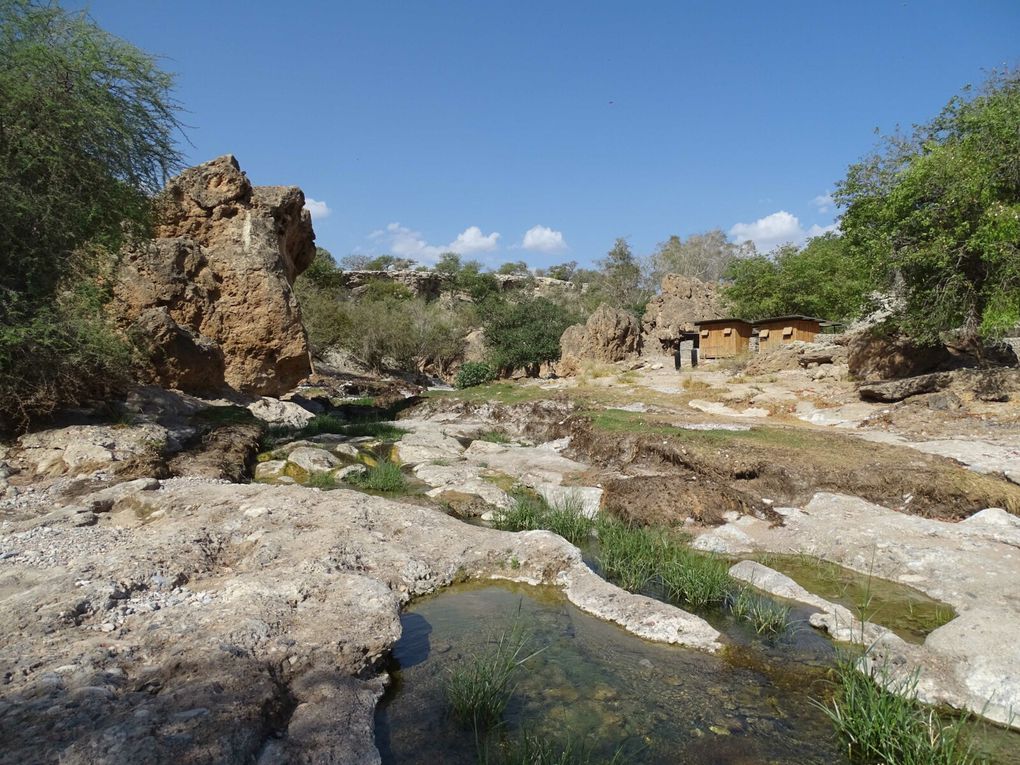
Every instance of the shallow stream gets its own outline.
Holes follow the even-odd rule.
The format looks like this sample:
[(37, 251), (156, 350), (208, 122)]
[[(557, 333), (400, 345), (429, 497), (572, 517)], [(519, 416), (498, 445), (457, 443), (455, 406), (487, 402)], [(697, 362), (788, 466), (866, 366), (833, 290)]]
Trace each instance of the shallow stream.
[(618, 627), (580, 612), (553, 589), (484, 583), (461, 585), (415, 603), (403, 617), (404, 634), (393, 650), (395, 683), (377, 712), (377, 741), (385, 763), (477, 763), (476, 746), (472, 731), (463, 729), (447, 715), (443, 687), (450, 667), (484, 648), (495, 636), (512, 625), (519, 607), (534, 649), (543, 648), (519, 674), (519, 684), (499, 735), (512, 738), (526, 731), (562, 742), (571, 737), (597, 743), (593, 762), (607, 761), (620, 746), (639, 763), (836, 763), (846, 761), (827, 718), (810, 701), (827, 695), (825, 671), (833, 651), (824, 639), (810, 637), (794, 659), (777, 660), (785, 647), (776, 645), (763, 651), (739, 646), (727, 658), (639, 640)]
[[(724, 615), (711, 620), (731, 644), (719, 655), (647, 642), (575, 608), (554, 588), (477, 581), (455, 586), (415, 602), (402, 617), (403, 635), (393, 649), (393, 684), (376, 710), (377, 743), (384, 763), (480, 763), (474, 732), (459, 725), (447, 712), (444, 686), (452, 667), (486, 649), (519, 618), (531, 636), (526, 653), (541, 649), (517, 674), (518, 684), (501, 729), (479, 743), (493, 748), (527, 733), (560, 743), (583, 741), (593, 748), (591, 763), (608, 762), (619, 749), (627, 756), (626, 762), (648, 764), (848, 763), (843, 747), (816, 701), (825, 701), (833, 689), (827, 674), (836, 650), (829, 640), (800, 621), (787, 635), (761, 639), (744, 624)], [(971, 726), (978, 761), (1006, 765), (1020, 764), (1020, 735), (980, 722)], [(810, 610), (794, 609), (794, 619), (803, 619)]]

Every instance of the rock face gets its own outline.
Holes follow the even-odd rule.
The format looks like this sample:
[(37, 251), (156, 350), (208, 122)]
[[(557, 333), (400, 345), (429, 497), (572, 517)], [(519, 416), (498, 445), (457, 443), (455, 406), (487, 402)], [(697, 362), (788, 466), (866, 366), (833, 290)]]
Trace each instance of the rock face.
[(560, 339), (561, 361), (558, 370), (561, 375), (575, 372), (580, 361), (616, 362), (641, 354), (642, 340), (639, 323), (630, 313), (602, 304), (588, 319), (585, 325), (574, 325), (566, 329)]
[(302, 191), (295, 187), (253, 187), (232, 156), (228, 155), (190, 169), (170, 181), (161, 197), (156, 239), (125, 251), (117, 277), (113, 305), (117, 322), (148, 351), (147, 376), (160, 385), (190, 391), (211, 391), (227, 387), (247, 394), (280, 395), (311, 372), (307, 342), (291, 284), (314, 258), (314, 234)]
[(718, 285), (677, 274), (666, 274), (662, 281), (660, 294), (650, 300), (646, 308), (643, 321), (643, 331), (646, 343), (653, 347), (659, 344), (664, 348), (679, 340), (682, 332), (690, 332), (695, 330), (694, 322), (701, 320), (726, 317), (718, 293)]

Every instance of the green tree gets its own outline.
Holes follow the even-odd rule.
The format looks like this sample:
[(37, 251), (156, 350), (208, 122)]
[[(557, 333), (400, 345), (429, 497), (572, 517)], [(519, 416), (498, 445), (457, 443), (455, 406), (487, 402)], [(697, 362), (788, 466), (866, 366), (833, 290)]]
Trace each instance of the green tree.
[(514, 262), (505, 262), (497, 269), (497, 273), (503, 275), (526, 275), (530, 274), (529, 268), (526, 262), (522, 261), (518, 261)]
[(102, 305), (108, 297), (107, 280), (116, 251), (126, 237), (145, 233), (150, 223), (150, 196), (181, 163), (175, 140), (180, 127), (172, 94), (173, 77), (159, 70), (153, 58), (100, 29), (85, 13), (69, 13), (54, 4), (19, 0), (0, 0), (0, 412), (9, 428), (63, 405), (102, 395), (125, 380), (127, 352), (103, 322)]
[(310, 283), (321, 289), (336, 289), (340, 287), (343, 280), (342, 271), (338, 268), (332, 255), (324, 248), (318, 246), (312, 262), (300, 278), (305, 283)]
[(633, 254), (626, 238), (617, 238), (613, 247), (604, 258), (597, 261), (598, 273), (586, 298), (586, 304), (592, 309), (604, 302), (614, 307), (630, 311), (640, 317), (644, 312), (645, 305), (652, 295), (652, 291), (646, 287), (646, 276), (641, 264)]
[(574, 276), (578, 265), (576, 261), (569, 261), (564, 263), (551, 266), (546, 270), (545, 274), (547, 277), (564, 281), (570, 281)]
[(994, 74), (975, 97), (968, 92), (952, 99), (934, 120), (915, 127), (912, 135), (887, 138), (883, 149), (853, 165), (833, 196), (846, 211), (840, 224), (851, 254), (869, 264), (878, 279), (889, 289), (901, 283), (904, 302), (897, 319), (902, 328), (920, 342), (937, 343), (947, 331), (961, 329), (966, 340), (995, 339), (1020, 324), (1020, 130), (1020, 71)]
[(561, 306), (545, 298), (529, 298), (516, 303), (506, 302), (493, 306), (484, 321), (485, 338), (490, 350), (490, 360), (493, 366), (505, 372), (521, 368), (533, 368), (542, 363), (558, 359), (560, 354), (559, 339), (565, 329), (573, 323), (573, 317)]
[(868, 294), (873, 288), (867, 263), (850, 255), (842, 238), (833, 233), (810, 239), (802, 249), (792, 245), (782, 245), (769, 255), (735, 259), (731, 262), (725, 275), (729, 281), (723, 289), (723, 297), (731, 313), (752, 320), (787, 314), (806, 314), (834, 320), (846, 320), (860, 316), (867, 303)]

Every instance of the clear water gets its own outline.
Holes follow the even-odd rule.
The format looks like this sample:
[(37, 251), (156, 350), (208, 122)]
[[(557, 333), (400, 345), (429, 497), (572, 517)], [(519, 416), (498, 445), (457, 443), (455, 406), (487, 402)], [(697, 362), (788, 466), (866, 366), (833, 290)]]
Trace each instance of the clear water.
[(530, 647), (545, 649), (527, 663), (506, 714), (506, 725), (494, 736), (512, 738), (526, 731), (551, 739), (582, 739), (596, 746), (594, 762), (607, 761), (620, 746), (636, 763), (838, 763), (847, 761), (826, 717), (811, 701), (828, 695), (826, 668), (831, 662), (832, 646), (804, 629), (791, 638), (801, 646), (790, 659), (791, 646), (749, 637), (723, 657), (642, 641), (616, 626), (584, 614), (564, 600), (557, 590), (485, 583), (461, 585), (415, 603), (403, 616), (404, 634), (393, 650), (395, 683), (377, 711), (377, 741), (385, 763), (477, 763), (475, 736), (447, 715), (443, 687), (450, 667), (484, 648), (513, 622), (517, 609), (532, 636)]
[(908, 642), (922, 643), (927, 635), (956, 616), (954, 609), (950, 605), (931, 598), (918, 590), (903, 584), (862, 574), (831, 562), (807, 556), (766, 554), (757, 557), (762, 563), (786, 575), (811, 592), (863, 615), (866, 620), (886, 627)]

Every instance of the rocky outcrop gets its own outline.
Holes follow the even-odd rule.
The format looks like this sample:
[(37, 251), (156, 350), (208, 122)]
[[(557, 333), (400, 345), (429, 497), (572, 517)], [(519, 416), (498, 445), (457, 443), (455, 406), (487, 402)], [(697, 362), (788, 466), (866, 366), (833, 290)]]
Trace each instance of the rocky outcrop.
[(185, 171), (169, 182), (159, 201), (159, 219), (155, 239), (135, 246), (124, 252), (115, 283), (114, 317), (122, 328), (135, 338), (146, 356), (145, 375), (162, 386), (191, 391), (212, 391), (227, 387), (247, 394), (280, 395), (311, 372), (307, 342), (291, 285), (295, 277), (306, 269), (314, 256), (314, 234), (302, 191), (295, 187), (253, 187), (232, 156), (227, 155)]
[(561, 359), (556, 371), (561, 375), (575, 373), (581, 362), (590, 361), (611, 363), (624, 360), (640, 354), (642, 346), (640, 326), (636, 318), (627, 312), (613, 308), (603, 303), (588, 319), (584, 325), (574, 325), (566, 329), (560, 339)]
[(933, 373), (909, 378), (865, 384), (858, 387), (858, 392), (862, 400), (882, 402), (896, 402), (917, 395), (937, 392), (947, 387), (953, 379), (951, 373)]
[(340, 285), (349, 290), (355, 295), (360, 295), (373, 283), (391, 283), (403, 286), (416, 296), (430, 300), (437, 299), (444, 290), (451, 289), (452, 275), (429, 270), (397, 269), (399, 270), (356, 270), (344, 271), (340, 277)]
[(682, 333), (695, 331), (695, 321), (726, 317), (718, 293), (718, 284), (676, 274), (666, 274), (662, 281), (660, 294), (651, 299), (647, 305), (643, 320), (643, 332), (645, 341), (649, 346), (666, 348), (679, 341)]
[(842, 369), (847, 360), (847, 350), (845, 346), (834, 342), (823, 341), (834, 336), (819, 335), (818, 338), (824, 342), (812, 342), (795, 341), (764, 352), (753, 355), (744, 368), (742, 373), (751, 376), (769, 374), (781, 371), (801, 368), (810, 370), (821, 366), (840, 365)]
[(922, 347), (905, 336), (878, 334), (866, 331), (852, 334), (848, 339), (848, 365), (850, 374), (856, 379), (864, 381), (886, 380), (916, 376), (947, 368), (953, 358), (944, 346)]
[[(372, 716), (386, 683), (383, 675), (387, 654), (401, 634), (400, 611), (410, 600), (465, 578), (502, 579), (556, 586), (581, 610), (623, 626), (646, 639), (713, 651), (721, 649), (720, 634), (702, 619), (661, 602), (622, 591), (591, 572), (576, 548), (550, 532), (505, 533), (468, 525), (433, 510), (348, 491), (175, 480), (127, 487), (115, 496), (82, 496), (65, 508), (44, 507), (0, 528), (0, 558), (4, 566), (2, 651), (6, 674), (0, 726), (6, 761), (83, 763), (379, 763)], [(83, 528), (76, 519), (91, 507), (97, 520)]]

